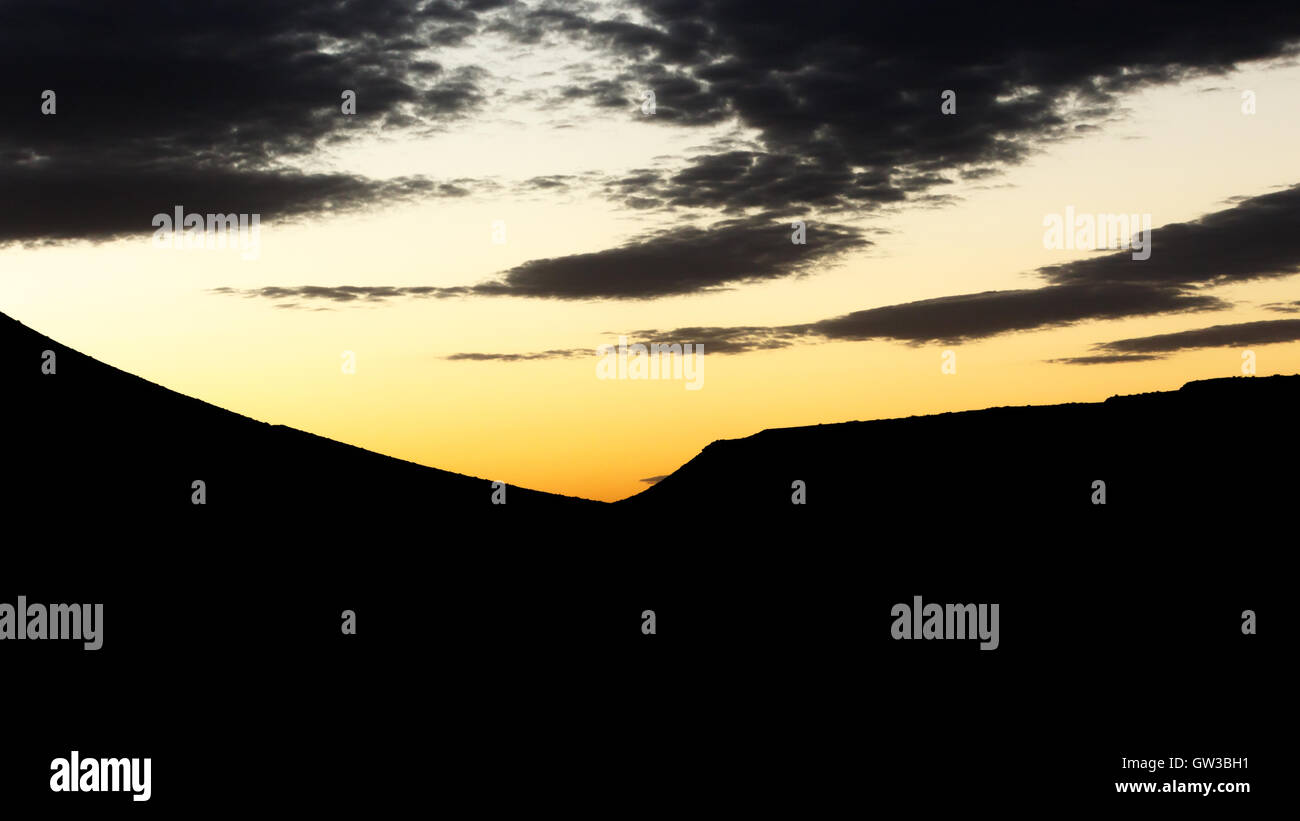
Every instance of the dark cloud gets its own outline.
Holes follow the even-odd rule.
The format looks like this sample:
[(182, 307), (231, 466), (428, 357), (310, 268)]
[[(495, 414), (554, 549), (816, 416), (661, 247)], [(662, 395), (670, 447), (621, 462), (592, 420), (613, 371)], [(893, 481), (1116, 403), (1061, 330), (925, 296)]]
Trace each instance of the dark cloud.
[[(967, 342), (1006, 333), (1067, 325), (1084, 321), (1227, 309), (1228, 302), (1190, 286), (1292, 274), (1300, 263), (1300, 249), (1293, 226), (1300, 215), (1300, 186), (1242, 200), (1233, 207), (1188, 223), (1163, 226), (1153, 233), (1153, 256), (1145, 261), (1132, 260), (1129, 252), (1100, 256), (1039, 270), (1052, 284), (1039, 288), (955, 295), (863, 310), (811, 323), (782, 326), (697, 327), (633, 332), (639, 339), (703, 344), (708, 353), (740, 353), (784, 347), (800, 342), (889, 339), (910, 344)], [(1149, 360), (1185, 348), (1263, 344), (1300, 340), (1300, 320), (1272, 320), (1210, 327), (1182, 332), (1097, 344), (1093, 354), (1048, 361), (1072, 364), (1100, 364)], [(1290, 313), (1300, 311), (1300, 301), (1265, 304), (1269, 310)], [(1181, 268), (1162, 264), (1166, 257), (1184, 261)]]
[(1114, 354), (1106, 355), (1090, 355), (1044, 360), (1049, 363), (1058, 364), (1091, 365), (1149, 361), (1163, 359), (1162, 355), (1146, 354)]
[(1291, 302), (1275, 303), (1269, 303), (1262, 306), (1265, 310), (1281, 313), (1300, 313), (1300, 300)]
[(874, 205), (903, 201), (908, 194), (904, 189), (892, 183), (887, 173), (880, 171), (855, 171), (841, 164), (827, 161), (824, 157), (744, 151), (731, 151), (696, 158), (685, 168), (642, 188), (644, 194), (656, 196), (672, 206), (722, 209), (731, 212), (754, 208), (777, 208), (798, 205), (834, 208), (844, 204), (844, 190), (852, 188), (857, 205)]
[(811, 324), (808, 331), (831, 340), (891, 339), (916, 344), (932, 342), (955, 344), (1005, 333), (1066, 325), (1086, 320), (1113, 319), (1157, 314), (1224, 309), (1229, 305), (1215, 297), (1165, 287), (1105, 283), (956, 295), (864, 310)]
[(585, 356), (594, 356), (594, 351), (590, 349), (556, 349), (542, 352), (507, 354), (481, 353), (457, 353), (448, 356), (444, 359), (455, 361), (525, 361), (545, 359), (575, 358)]
[(53, 168), (11, 168), (0, 171), (0, 184), (6, 192), (0, 199), (0, 242), (42, 243), (76, 239), (103, 240), (117, 236), (153, 232), (152, 217), (160, 212), (170, 216), (178, 204), (188, 213), (245, 213), (284, 218), (340, 212), (366, 206), (377, 206), (426, 197), (458, 197), (467, 194), (465, 189), (420, 178), (403, 178), (379, 181), (345, 174), (306, 174), (293, 171), (176, 168), (164, 173), (139, 174), (136, 170), (119, 168), (88, 168), (80, 161)]
[[(649, 330), (631, 331), (624, 335), (628, 345), (674, 344), (698, 346), (692, 349), (714, 354), (733, 354), (786, 347), (809, 336), (805, 327), (775, 328), (757, 327), (685, 327), (667, 331)], [(618, 349), (618, 343), (606, 342), (592, 348), (563, 349), (528, 353), (456, 353), (443, 358), (450, 360), (488, 361), (523, 361), (598, 356)]]
[(471, 286), (436, 287), (354, 286), (329, 286), (269, 287), (246, 290), (220, 289), (216, 292), (277, 299), (323, 299), (341, 302), (374, 301), (397, 297), (510, 296), (555, 299), (645, 299), (709, 291), (741, 283), (776, 279), (803, 274), (815, 265), (831, 261), (848, 251), (870, 245), (857, 228), (829, 223), (811, 222), (806, 225), (806, 244), (793, 244), (791, 225), (760, 217), (721, 221), (706, 228), (684, 226), (643, 236), (616, 248), (596, 252), (528, 261), (504, 273), (500, 279)]
[(1242, 199), (1234, 207), (1218, 211), (1189, 222), (1163, 225), (1152, 230), (1150, 259), (1136, 260), (1128, 250), (1041, 268), (1038, 273), (1055, 284), (1100, 283), (1204, 284), (1215, 285), (1261, 278), (1287, 276), (1300, 271), (1300, 194), (1300, 184), (1273, 193)]
[[(1020, 162), (1045, 141), (1070, 138), (1117, 116), (1121, 95), (1145, 86), (1228, 71), (1240, 62), (1292, 53), (1300, 36), (1300, 7), (1248, 1), (1225, 16), (1219, 3), (1167, 2), (1143, 5), (1136, 18), (1131, 4), (1113, 1), (1089, 4), (1086, 11), (1060, 4), (1031, 13), (976, 4), (838, 4), (833, 11), (796, 8), (778, 0), (637, 0), (639, 18), (597, 19), (587, 7), (524, 6), (497, 23), (498, 29), (533, 44), (553, 34), (598, 44), (619, 61), (620, 69), (601, 87), (575, 86), (570, 93), (633, 111), (642, 90), (655, 90), (658, 122), (687, 125), (716, 124), (734, 119), (758, 132), (761, 149), (749, 154), (705, 154), (675, 173), (664, 173), (644, 196), (679, 204), (735, 210), (749, 206), (772, 210), (803, 204), (868, 209), (947, 179), (947, 173)], [(940, 93), (947, 88), (956, 91), (957, 114), (940, 114)], [(1081, 27), (1108, 20), (1104, 37), (1080, 37)]]
[(526, 189), (543, 190), (556, 189), (563, 190), (567, 190), (576, 177), (572, 175), (546, 175), (530, 178), (522, 183), (522, 187)]
[(560, 99), (568, 101), (577, 100), (586, 100), (599, 108), (625, 108), (630, 102), (625, 84), (616, 80), (599, 80), (577, 85), (565, 86), (558, 90), (557, 95)]
[[(642, 340), (701, 344), (711, 353), (740, 353), (785, 347), (801, 342), (888, 339), (913, 344), (967, 342), (1006, 333), (1056, 327), (1086, 321), (1226, 309), (1231, 305), (1193, 285), (1291, 273), (1300, 259), (1292, 229), (1300, 188), (1244, 199), (1231, 208), (1188, 223), (1160, 227), (1153, 235), (1164, 238), (1147, 261), (1133, 261), (1128, 251), (1040, 269), (1051, 284), (1037, 288), (954, 295), (863, 310), (811, 323), (782, 326), (693, 327), (632, 332)], [(444, 288), (336, 287), (271, 288), (234, 292), (280, 300), (327, 299), (343, 302), (404, 296), (512, 295), (575, 299), (590, 298), (650, 297), (704, 290), (743, 280), (789, 276), (814, 262), (866, 243), (859, 231), (835, 225), (809, 225), (809, 246), (789, 246), (786, 226), (762, 218), (728, 220), (706, 229), (665, 232), (604, 252), (533, 261), (511, 270), (500, 280), (475, 286)], [(1224, 344), (1263, 344), (1298, 320), (1226, 326), (1167, 337), (1174, 340), (1226, 337)], [(1096, 346), (1095, 354), (1049, 361), (1079, 365), (1141, 360), (1153, 351), (1127, 348), (1128, 340)], [(1130, 273), (1152, 264), (1161, 255), (1196, 260), (1192, 274), (1171, 277), (1163, 267), (1147, 278)], [(473, 354), (463, 358), (504, 359), (554, 358), (556, 351), (524, 355)], [(1293, 312), (1300, 309), (1300, 301), (1265, 305), (1271, 310)], [(660, 271), (672, 271), (675, 275), (657, 279)]]
[(259, 297), (279, 301), (276, 307), (298, 307), (300, 303), (284, 301), (297, 299), (346, 303), (382, 302), (388, 299), (400, 297), (427, 297), (450, 296), (445, 292), (458, 289), (446, 289), (429, 286), (304, 286), (268, 286), (251, 289), (239, 289), (224, 287), (210, 289), (212, 293), (250, 297)]
[[(703, 345), (705, 353), (736, 354), (787, 347), (797, 343), (880, 340), (891, 340), (916, 345), (928, 343), (961, 344), (1010, 332), (1035, 330), (1091, 320), (1128, 318), (1145, 315), (1218, 310), (1229, 306), (1215, 297), (1158, 286), (1106, 284), (1098, 286), (1058, 286), (1012, 291), (994, 291), (937, 298), (858, 311), (816, 322), (781, 326), (685, 327), (668, 330), (642, 330), (628, 333), (629, 339), (646, 344), (653, 342)], [(529, 358), (555, 358), (540, 354)], [(510, 354), (510, 362), (522, 358)], [(480, 358), (505, 358), (476, 355)]]
[[(1034, 15), (991, 12), (987, 7), (908, 6), (882, 8), (848, 4), (833, 14), (801, 14), (786, 4), (757, 0), (641, 0), (639, 14), (597, 20), (595, 4), (514, 6), (483, 21), (479, 4), (425, 4), (414, 35), (392, 35), (391, 20), (409, 21), (412, 7), (395, 4), (362, 35), (357, 68), (388, 93), (374, 110), (390, 124), (460, 116), (480, 103), (476, 70), (452, 73), (413, 53), (418, 44), (466, 37), (475, 29), (504, 32), (527, 44), (561, 36), (599, 45), (612, 60), (599, 77), (560, 87), (559, 97), (636, 110), (643, 90), (656, 91), (656, 123), (697, 126), (737, 120), (756, 134), (752, 141), (712, 144), (680, 167), (641, 168), (596, 182), (607, 195), (635, 209), (714, 208), (737, 216), (705, 228), (687, 226), (643, 235), (613, 249), (527, 261), (488, 282), (465, 286), (306, 286), (223, 291), (295, 305), (376, 302), (408, 297), (515, 296), (549, 299), (643, 299), (688, 294), (802, 274), (868, 243), (862, 230), (828, 221), (810, 223), (807, 247), (790, 244), (788, 224), (775, 221), (799, 208), (862, 210), (902, 200), (937, 207), (954, 201), (944, 190), (954, 179), (983, 180), (1021, 161), (1046, 141), (1069, 138), (1117, 116), (1122, 95), (1146, 86), (1228, 71), (1241, 61), (1292, 53), (1300, 30), (1300, 10), (1250, 3), (1228, 17), (1211, 4), (1160, 4), (1142, 11), (1159, 26), (1119, 26), (1102, 38), (1079, 38), (1071, 7)], [(653, 335), (732, 354), (806, 341), (889, 339), (911, 344), (959, 342), (1092, 320), (1223, 309), (1227, 303), (1197, 288), (1300, 271), (1300, 233), (1289, 229), (1299, 214), (1300, 186), (1247, 200), (1195, 221), (1156, 228), (1151, 259), (1136, 262), (1129, 252), (1098, 255), (1038, 270), (1046, 287), (958, 295), (863, 310), (799, 326), (681, 328)], [(284, 102), (273, 103), (259, 95), (244, 120), (253, 136), (221, 129), (201, 140), (182, 127), (167, 137), (202, 157), (229, 149), (239, 171), (312, 151), (321, 140), (349, 134), (335, 117), (289, 118), (287, 129), (271, 128)], [(323, 94), (332, 75), (303, 55), (346, 63), (350, 49), (319, 51), (333, 16), (349, 16), (332, 4), (305, 18), (293, 13), (289, 52), (312, 65), (302, 76)], [(564, 191), (593, 177), (534, 176), (520, 187), (532, 191)], [(1088, 19), (1131, 19), (1128, 5), (1089, 6)], [(533, 354), (455, 354), (461, 358), (521, 360), (569, 354), (561, 349)], [(955, 116), (940, 113), (942, 90), (957, 91)], [(354, 201), (364, 201), (369, 181), (357, 179)], [(435, 192), (454, 197), (467, 189), (445, 184)]]
[(616, 248), (596, 252), (529, 261), (509, 271), (497, 282), (473, 287), (475, 293), (565, 299), (642, 299), (694, 293), (740, 283), (777, 279), (805, 272), (815, 264), (828, 262), (848, 251), (870, 245), (857, 229), (837, 224), (813, 222), (807, 225), (807, 244), (797, 245), (791, 242), (792, 227), (763, 216), (718, 222), (706, 228), (683, 226), (641, 237)]
[(1172, 333), (1123, 339), (1094, 345), (1093, 350), (1118, 354), (1134, 353), (1149, 354), (1161, 354), (1190, 349), (1273, 344), (1300, 341), (1300, 319), (1280, 319), (1218, 325)]
[[(483, 101), (479, 68), (447, 69), (428, 57), (429, 46), (461, 44), (479, 28), (478, 13), (492, 4), (479, 2), (376, 0), (367, 3), (306, 0), (289, 4), (218, 0), (189, 11), (165, 0), (107, 4), (12, 0), (0, 10), (0, 108), (0, 187), (7, 199), (0, 225), (0, 243), (73, 238), (99, 239), (129, 232), (151, 232), (150, 217), (179, 203), (192, 211), (211, 209), (225, 213), (302, 214), (353, 207), (387, 197), (396, 185), (407, 193), (457, 195), (460, 191), (367, 179), (349, 174), (301, 174), (291, 164), (340, 139), (394, 129), (433, 128), (473, 111)], [(46, 88), (57, 93), (57, 114), (41, 114), (41, 94)], [(357, 93), (357, 114), (345, 117), (340, 111), (344, 89)]]
[(664, 331), (650, 329), (630, 332), (629, 340), (648, 345), (652, 343), (667, 343), (692, 344), (708, 353), (717, 354), (735, 354), (783, 348), (808, 337), (809, 333), (806, 326), (767, 327), (759, 326), (735, 326), (731, 327), (685, 327)]

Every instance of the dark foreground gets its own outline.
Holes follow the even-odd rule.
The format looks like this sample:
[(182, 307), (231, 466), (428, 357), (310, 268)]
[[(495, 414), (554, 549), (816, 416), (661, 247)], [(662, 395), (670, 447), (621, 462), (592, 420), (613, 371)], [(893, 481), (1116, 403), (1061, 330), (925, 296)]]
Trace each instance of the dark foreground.
[[(1015, 816), (1078, 808), (1128, 816), (1196, 813), (1244, 818), (1285, 797), (1284, 662), (1294, 642), (1288, 554), (1294, 542), (1298, 377), (1221, 380), (1097, 404), (1020, 408), (774, 431), (714, 444), (672, 476), (633, 499), (610, 506), (509, 487), (506, 505), (493, 505), (490, 482), (405, 463), (221, 410), (114, 370), (0, 317), (4, 542), (0, 602), (103, 602), (103, 647), (87, 652), (79, 641), (0, 641), (6, 728), (0, 772), (4, 803), (57, 817), (129, 814), (182, 817), (268, 806), (332, 817), (354, 810), (378, 817), (470, 805), (484, 813), (561, 812), (601, 818), (658, 812), (764, 812), (810, 817), (904, 806), (923, 817), (944, 809), (1005, 809)], [(999, 643), (892, 639), (892, 607), (918, 596), (926, 602), (999, 604)], [(50, 761), (77, 749), (84, 756), (151, 756), (152, 798), (49, 791)], [(1251, 795), (1117, 795), (1115, 781), (1250, 782)], [(1121, 770), (1121, 759), (1186, 758), (1183, 772)], [(1197, 757), (1248, 758), (1245, 770), (1191, 770)], [(42, 351), (57, 351), (57, 373), (41, 374)], [(341, 634), (342, 611), (356, 612), (357, 635)], [(1242, 611), (1257, 613), (1257, 635), (1242, 634)], [(655, 611), (656, 634), (642, 634), (642, 611)], [(806, 505), (791, 504), (794, 481), (805, 484)], [(205, 482), (205, 505), (193, 504), (193, 480)], [(1096, 480), (1106, 482), (1106, 504), (1093, 504)]]

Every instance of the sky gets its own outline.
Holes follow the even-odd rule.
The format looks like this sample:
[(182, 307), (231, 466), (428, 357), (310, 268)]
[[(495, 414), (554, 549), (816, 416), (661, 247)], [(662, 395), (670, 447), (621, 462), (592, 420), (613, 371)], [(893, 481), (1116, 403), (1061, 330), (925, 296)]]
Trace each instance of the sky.
[[(885, 8), (680, 0), (624, 3), (394, 2), (215, 3), (200, 16), (169, 3), (104, 4), (18, 0), (0, 10), (0, 312), (111, 365), (224, 408), (434, 467), (537, 489), (610, 501), (632, 495), (689, 460), (710, 442), (771, 428), (1013, 405), (1102, 400), (1115, 394), (1174, 389), (1193, 379), (1300, 372), (1300, 50), (1300, 11), (1263, 4), (1177, 4), (1053, 6), (1035, 13), (911, 3)], [(704, 345), (697, 379), (600, 378), (601, 345), (628, 342)], [(1046, 247), (1047, 223), (1070, 213), (1150, 217), (1149, 258), (1125, 248)], [(260, 229), (239, 248), (160, 247), (156, 214), (259, 214)]]

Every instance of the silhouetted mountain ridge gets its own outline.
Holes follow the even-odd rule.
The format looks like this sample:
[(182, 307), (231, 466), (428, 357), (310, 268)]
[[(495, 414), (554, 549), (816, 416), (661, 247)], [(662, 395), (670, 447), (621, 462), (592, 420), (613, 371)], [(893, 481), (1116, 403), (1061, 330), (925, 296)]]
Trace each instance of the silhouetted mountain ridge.
[[(7, 504), (48, 509), (156, 512), (177, 508), (206, 508), (208, 512), (269, 512), (288, 514), (316, 511), (343, 518), (351, 511), (369, 515), (379, 510), (428, 511), (477, 509), (491, 504), (492, 482), (392, 458), (282, 425), (266, 424), (168, 389), (88, 357), (0, 314), (0, 382), (4, 387), (3, 419), (9, 436), (5, 445), (3, 490)], [(511, 510), (600, 505), (594, 502), (509, 486), (506, 503)], [(193, 481), (206, 484), (206, 505), (192, 505)], [(54, 374), (42, 372), (46, 350), (55, 352)]]
[(1186, 383), (1179, 390), (1110, 397), (1103, 402), (1034, 406), (1008, 406), (921, 416), (770, 429), (740, 439), (715, 441), (671, 475), (618, 504), (629, 507), (710, 504), (724, 510), (799, 510), (792, 500), (796, 480), (805, 483), (807, 505), (854, 510), (955, 509), (994, 511), (1028, 507), (1036, 510), (1093, 507), (1094, 481), (1105, 481), (1106, 505), (1187, 506), (1200, 513), (1220, 503), (1277, 503), (1294, 483), (1296, 444), (1288, 432), (1300, 407), (1300, 375), (1200, 380)]
[[(395, 459), (285, 426), (262, 423), (159, 386), (78, 353), (0, 314), (0, 377), (5, 388), (4, 499), (12, 508), (121, 517), (122, 522), (152, 518), (186, 525), (226, 514), (273, 514), (286, 532), (298, 527), (327, 533), (375, 522), (479, 524), (484, 536), (504, 535), (492, 529), (518, 511), (521, 525), (513, 537), (532, 537), (540, 513), (577, 514), (565, 522), (594, 525), (583, 538), (591, 545), (609, 540), (604, 510), (642, 523), (618, 536), (654, 543), (641, 514), (661, 510), (705, 524), (716, 535), (737, 538), (773, 536), (766, 523), (813, 515), (821, 522), (916, 514), (929, 527), (955, 527), (976, 518), (1039, 522), (1063, 512), (1126, 516), (1171, 510), (1194, 517), (1230, 516), (1289, 505), (1296, 478), (1294, 422), (1300, 402), (1300, 375), (1191, 381), (1178, 390), (1112, 397), (1102, 402), (1000, 407), (932, 415), (765, 430), (743, 439), (714, 441), (678, 470), (638, 494), (612, 506), (509, 486), (507, 506), (491, 505), (491, 482)], [(192, 505), (193, 480), (206, 482), (207, 505)], [(56, 374), (41, 373), (45, 350), (56, 352)], [(796, 482), (804, 483), (806, 504), (793, 504)], [(1105, 483), (1106, 503), (1096, 505), (1098, 480)]]

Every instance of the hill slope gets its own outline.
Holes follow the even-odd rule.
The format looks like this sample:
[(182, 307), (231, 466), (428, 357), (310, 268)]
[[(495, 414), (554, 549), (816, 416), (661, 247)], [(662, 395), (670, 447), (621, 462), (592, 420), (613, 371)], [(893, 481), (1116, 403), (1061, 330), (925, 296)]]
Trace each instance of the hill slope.
[[(331, 539), (340, 533), (375, 535), (377, 524), (430, 525), (452, 521), (480, 527), (480, 536), (532, 541), (553, 514), (563, 517), (570, 543), (606, 547), (612, 538), (630, 546), (697, 549), (697, 541), (675, 535), (687, 521), (704, 540), (731, 539), (739, 545), (797, 537), (812, 525), (894, 521), (923, 536), (949, 540), (987, 525), (1011, 541), (1026, 542), (1041, 534), (1077, 538), (1121, 523), (1152, 530), (1177, 520), (1182, 531), (1290, 510), (1298, 479), (1295, 428), (1300, 399), (1300, 376), (1220, 379), (1189, 383), (1177, 391), (1110, 398), (1107, 402), (1000, 408), (918, 417), (767, 430), (744, 439), (716, 441), (664, 480), (614, 506), (511, 487), (506, 507), (492, 505), (490, 482), (394, 459), (283, 426), (262, 423), (163, 388), (82, 355), (0, 314), (0, 416), (6, 432), (0, 488), (7, 508), (53, 516), (62, 523), (113, 520), (157, 528), (274, 517), (282, 535), (297, 531)], [(56, 374), (42, 374), (42, 354), (50, 349), (58, 356)], [(191, 504), (194, 480), (206, 482), (207, 504)], [(804, 482), (807, 505), (791, 504), (794, 482)], [(1096, 481), (1105, 482), (1106, 505), (1094, 505)], [(630, 526), (609, 530), (610, 517)]]
[(666, 479), (617, 504), (628, 509), (670, 509), (706, 505), (718, 510), (750, 514), (792, 512), (793, 482), (805, 482), (807, 509), (839, 517), (914, 511), (940, 518), (952, 511), (1022, 515), (1045, 512), (1084, 511), (1093, 508), (1094, 481), (1104, 481), (1108, 509), (1180, 510), (1191, 515), (1251, 515), (1265, 507), (1289, 504), (1298, 485), (1296, 421), (1300, 406), (1300, 376), (1226, 378), (1188, 383), (1177, 391), (1113, 397), (1104, 402), (1000, 408), (908, 418), (766, 430), (744, 439), (716, 441)]
[[(345, 521), (350, 512), (463, 513), (491, 508), (491, 482), (391, 458), (287, 427), (263, 423), (188, 397), (119, 370), (66, 347), (0, 313), (0, 385), (4, 393), (0, 413), (7, 436), (3, 448), (3, 497), (7, 506), (82, 514), (89, 510), (109, 514), (187, 512), (202, 506), (206, 515), (268, 513), (295, 518), (310, 512)], [(507, 508), (538, 512), (600, 505), (594, 502), (512, 487), (507, 489)], [(206, 483), (206, 505), (191, 503), (195, 479)], [(55, 352), (55, 374), (42, 373), (43, 351)]]

